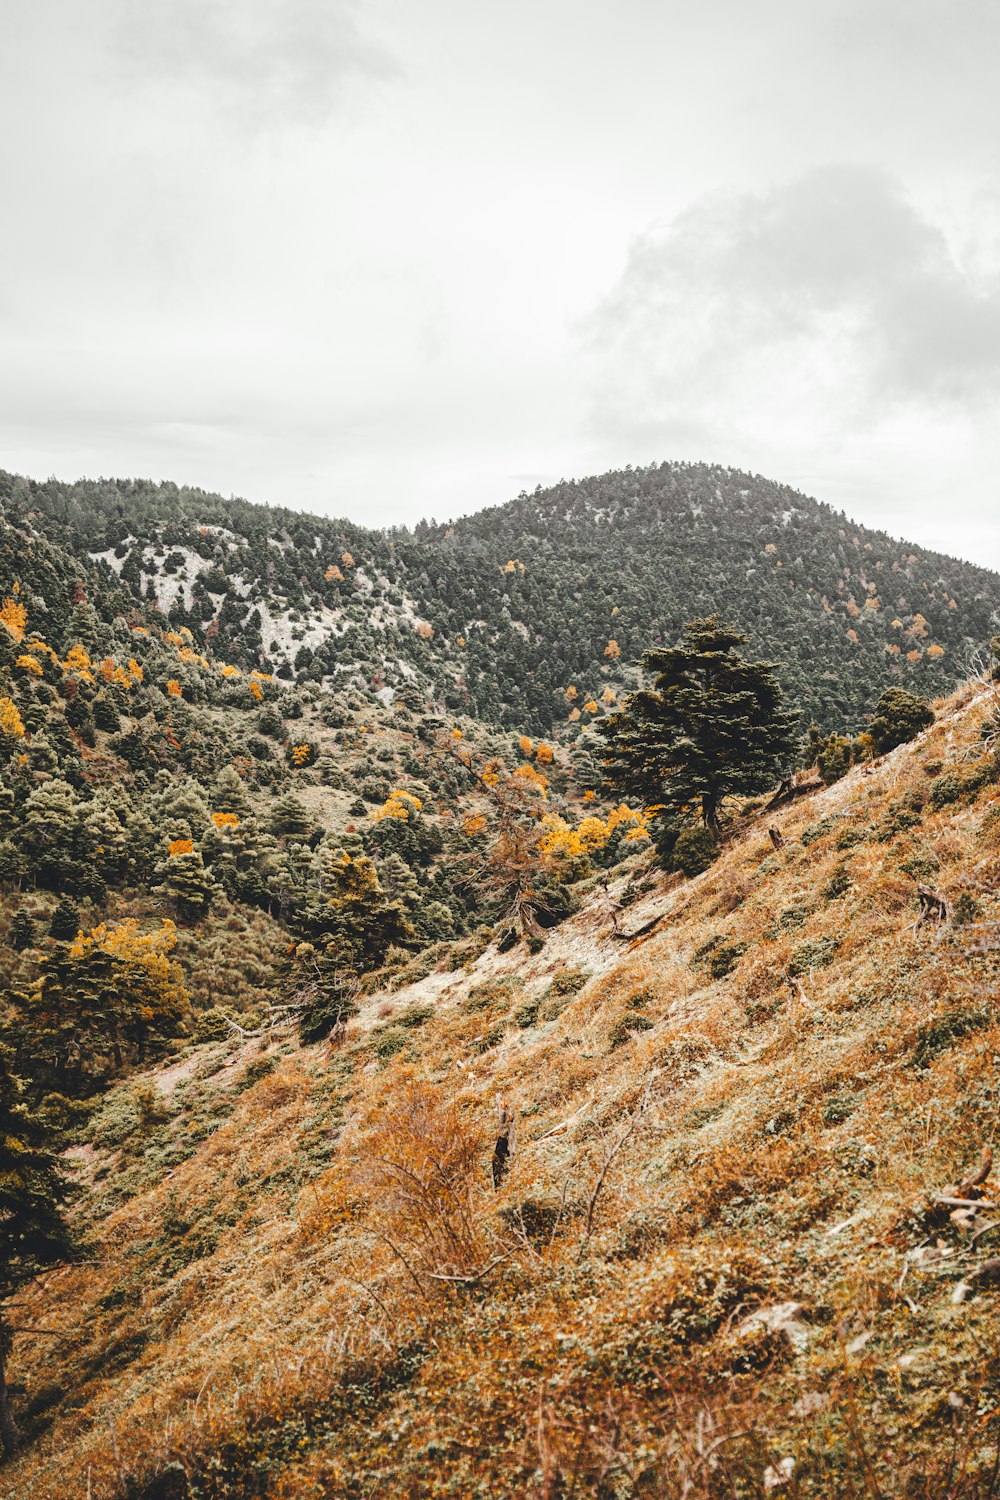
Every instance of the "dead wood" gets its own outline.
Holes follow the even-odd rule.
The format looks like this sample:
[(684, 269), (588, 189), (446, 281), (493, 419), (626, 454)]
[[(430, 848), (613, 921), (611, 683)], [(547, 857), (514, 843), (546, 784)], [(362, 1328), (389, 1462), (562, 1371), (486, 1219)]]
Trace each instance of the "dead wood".
[(665, 914), (660, 914), (640, 926), (634, 930), (626, 932), (619, 932), (614, 934), (620, 941), (628, 941), (636, 939), (649, 933), (664, 920)]
[(424, 1272), (430, 1279), (449, 1283), (474, 1284), (484, 1279), (492, 1270), (511, 1257), (509, 1251), (496, 1258), (480, 1271), (470, 1274), (452, 1274), (429, 1272)]
[(768, 834), (774, 849), (779, 850), (785, 846), (785, 841), (784, 837), (778, 828), (772, 825), (768, 829)]
[(499, 1126), (498, 1134), (491, 1163), (494, 1188), (498, 1191), (509, 1166), (509, 1161), (514, 1149), (514, 1134), (515, 1116), (502, 1097), (497, 1102)]
[(943, 1206), (961, 1208), (971, 1208), (981, 1210), (993, 1210), (1000, 1208), (1000, 1204), (984, 1199), (972, 1199), (946, 1194), (934, 1195), (931, 1201), (934, 1206)]
[(797, 772), (781, 781), (778, 789), (766, 805), (766, 811), (784, 805), (802, 796), (824, 788), (825, 784), (817, 769), (813, 768), (806, 772)]
[(957, 1189), (957, 1196), (969, 1198), (973, 1190), (977, 1188), (988, 1178), (993, 1162), (993, 1154), (991, 1149), (988, 1145), (983, 1151), (979, 1167), (971, 1174), (961, 1181)]
[(943, 924), (948, 918), (948, 907), (944, 898), (927, 886), (918, 884), (918, 896), (920, 904), (920, 912), (913, 930), (917, 931), (927, 923)]

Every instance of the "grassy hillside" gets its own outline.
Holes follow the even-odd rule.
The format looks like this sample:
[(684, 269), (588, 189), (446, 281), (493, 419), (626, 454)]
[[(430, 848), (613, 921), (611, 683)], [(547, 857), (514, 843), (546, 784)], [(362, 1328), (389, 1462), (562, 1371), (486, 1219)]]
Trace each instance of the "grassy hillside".
[[(107, 1094), (71, 1157), (81, 1190), (75, 1213), (88, 1247), (81, 1263), (44, 1276), (19, 1297), (16, 1359), (20, 1412), (34, 1442), (0, 1477), (5, 1500), (220, 1500), (225, 1497), (519, 1496), (983, 1496), (996, 1494), (1000, 1429), (1000, 1301), (989, 1277), (997, 1245), (989, 1209), (961, 1224), (932, 1197), (970, 1177), (995, 1134), (1000, 1043), (1000, 789), (996, 690), (979, 684), (938, 705), (936, 724), (918, 741), (773, 815), (750, 816), (713, 868), (692, 881), (661, 874), (642, 852), (625, 859), (544, 942), (507, 950), (442, 944), (425, 973), (377, 988), (330, 1047), (302, 1047), (281, 1027), (185, 1047)], [(918, 923), (920, 885), (944, 899), (948, 921)], [(509, 1160), (496, 1152), (501, 1108), (514, 1119)], [(963, 1191), (997, 1202), (990, 1178)]]

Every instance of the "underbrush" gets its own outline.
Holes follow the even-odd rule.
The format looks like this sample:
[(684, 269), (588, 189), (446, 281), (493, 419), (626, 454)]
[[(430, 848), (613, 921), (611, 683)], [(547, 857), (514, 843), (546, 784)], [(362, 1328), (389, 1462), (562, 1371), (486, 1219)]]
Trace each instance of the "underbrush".
[[(751, 822), (698, 884), (670, 883), (655, 928), (631, 941), (606, 933), (588, 909), (562, 924), (557, 958), (487, 955), (481, 933), (440, 955), (455, 983), (428, 1003), (417, 971), (375, 993), (338, 1048), (243, 1054), (206, 1042), (168, 1095), (140, 1082), (116, 1088), (88, 1120), (81, 1213), (92, 1237), (85, 1263), (49, 1276), (25, 1292), (23, 1318), (51, 1334), (16, 1344), (20, 1406), (35, 1443), (3, 1473), (4, 1500), (214, 1500), (437, 1495), (622, 1500), (650, 1496), (987, 1500), (998, 1491), (1000, 1293), (985, 1275), (961, 1301), (955, 1289), (998, 1252), (988, 1230), (978, 1242), (933, 1199), (972, 1170), (996, 1129), (1000, 910), (996, 781), (978, 781), (979, 713), (974, 700), (928, 738), (780, 813), (780, 850)], [(930, 881), (950, 912), (946, 923), (921, 923), (918, 885)]]

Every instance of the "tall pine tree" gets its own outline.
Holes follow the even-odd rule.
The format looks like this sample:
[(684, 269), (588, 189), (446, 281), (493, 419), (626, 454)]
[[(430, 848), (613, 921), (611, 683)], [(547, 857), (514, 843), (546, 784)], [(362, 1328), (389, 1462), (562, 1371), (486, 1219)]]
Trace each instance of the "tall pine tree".
[(726, 797), (767, 790), (791, 756), (796, 743), (797, 715), (783, 708), (782, 691), (769, 663), (748, 661), (737, 650), (749, 639), (714, 615), (687, 623), (678, 647), (651, 650), (643, 657), (643, 667), (656, 674), (653, 687), (629, 695), (620, 711), (609, 716), (598, 726), (607, 739), (605, 771), (610, 784), (662, 809), (675, 819), (698, 807), (705, 825), (718, 835), (721, 805)]

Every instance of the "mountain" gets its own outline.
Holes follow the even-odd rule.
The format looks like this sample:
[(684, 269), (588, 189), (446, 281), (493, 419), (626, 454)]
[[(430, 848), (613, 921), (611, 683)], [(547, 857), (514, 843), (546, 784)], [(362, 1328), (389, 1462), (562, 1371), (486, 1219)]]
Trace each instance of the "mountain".
[[(977, 1194), (994, 1192), (976, 1165), (995, 1118), (1000, 703), (988, 670), (931, 710), (907, 693), (892, 695), (866, 734), (808, 738), (816, 774), (783, 783), (784, 804), (730, 797), (722, 843), (691, 824), (664, 842), (657, 806), (607, 797), (593, 724), (635, 679), (638, 652), (693, 612), (718, 606), (743, 622), (824, 725), (862, 724), (883, 683), (940, 689), (995, 627), (996, 577), (877, 537), (778, 487), (708, 469), (669, 467), (558, 487), (451, 525), (385, 534), (141, 481), (38, 485), (5, 476), (0, 542), (0, 1427), (2, 1500), (304, 1500), (315, 1495), (696, 1496), (845, 1493), (989, 1496), (998, 1348)], [(876, 755), (934, 720), (920, 741)]]
[(944, 703), (924, 736), (780, 811), (755, 814), (702, 876), (663, 875), (640, 845), (597, 882), (542, 947), (443, 946), (421, 974), (374, 986), (330, 1045), (301, 1046), (279, 1023), (194, 1041), (106, 1090), (72, 1146), (83, 1256), (20, 1292), (16, 1343), (20, 1417), (33, 1443), (1, 1472), (4, 1500), (222, 1500), (451, 1495), (578, 1497), (867, 1496), (984, 1499), (997, 1493), (1000, 1323), (989, 1146), (995, 1135), (1000, 959), (1000, 712), (995, 682), (978, 681)]
[(196, 645), (240, 667), (389, 700), (400, 692), (442, 714), (466, 714), (500, 727), (578, 739), (591, 718), (636, 681), (635, 664), (645, 649), (674, 636), (691, 616), (719, 611), (750, 634), (757, 649), (774, 660), (789, 697), (824, 730), (859, 730), (883, 688), (896, 682), (926, 696), (947, 692), (1000, 621), (1000, 575), (866, 529), (822, 503), (755, 475), (710, 465), (663, 464), (559, 484), (448, 524), (382, 531), (143, 480), (38, 482), (0, 473), (0, 496), (9, 514), (37, 528), (109, 592), (119, 588), (159, 608), (174, 628), (189, 628)]

